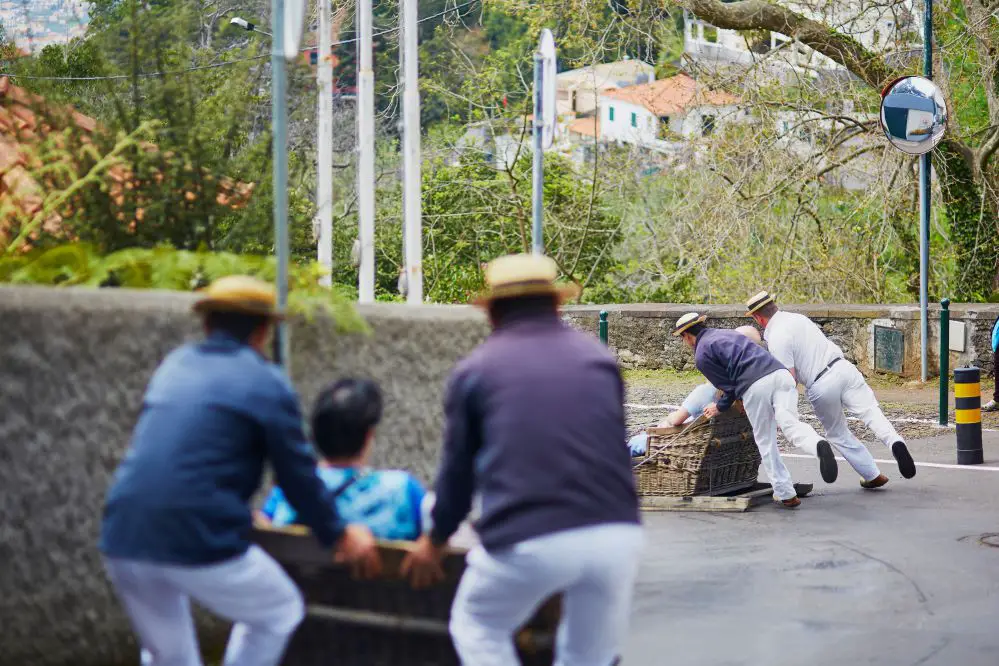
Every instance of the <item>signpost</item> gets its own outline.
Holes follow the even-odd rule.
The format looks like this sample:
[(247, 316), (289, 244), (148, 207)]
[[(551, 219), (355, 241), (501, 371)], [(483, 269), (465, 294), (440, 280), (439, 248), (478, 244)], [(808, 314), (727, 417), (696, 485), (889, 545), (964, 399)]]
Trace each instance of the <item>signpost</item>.
[(554, 39), (550, 30), (544, 29), (541, 35), (538, 51), (534, 55), (534, 120), (533, 185), (532, 200), (533, 208), (532, 249), (534, 254), (544, 254), (543, 220), (543, 160), (544, 150), (553, 144), (557, 120), (555, 104), (556, 78), (555, 80), (556, 58)]
[[(289, 259), (287, 177), (287, 125), (286, 102), (286, 60), (292, 60), (297, 57), (305, 10), (304, 0), (271, 0), (272, 24), (271, 72), (272, 76), (273, 182), (274, 187), (273, 200), (277, 277), (278, 307), (286, 311), (288, 299), (288, 269)], [(276, 327), (274, 339), (274, 361), (287, 368), (290, 357), (290, 349), (287, 324), (282, 320)]]

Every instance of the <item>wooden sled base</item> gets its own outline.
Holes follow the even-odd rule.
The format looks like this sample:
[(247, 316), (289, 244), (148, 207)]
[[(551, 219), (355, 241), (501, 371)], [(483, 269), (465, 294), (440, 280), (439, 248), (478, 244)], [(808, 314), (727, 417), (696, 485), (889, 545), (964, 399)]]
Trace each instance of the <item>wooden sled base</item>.
[[(744, 512), (756, 506), (772, 502), (773, 489), (770, 483), (757, 483), (753, 487), (730, 495), (712, 496), (685, 496), (681, 497), (665, 496), (640, 496), (640, 506), (643, 511), (691, 511), (714, 512)], [(806, 497), (813, 489), (813, 484), (801, 483), (793, 485), (799, 497)]]

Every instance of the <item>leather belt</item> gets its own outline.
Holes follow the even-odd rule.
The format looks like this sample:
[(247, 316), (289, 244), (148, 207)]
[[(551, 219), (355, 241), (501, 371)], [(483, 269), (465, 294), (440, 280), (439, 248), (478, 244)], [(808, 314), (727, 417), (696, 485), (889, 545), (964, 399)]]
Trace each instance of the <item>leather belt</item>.
[(813, 381), (813, 385), (835, 364), (840, 361), (845, 359), (841, 357), (837, 357), (830, 362), (827, 366), (820, 371)]

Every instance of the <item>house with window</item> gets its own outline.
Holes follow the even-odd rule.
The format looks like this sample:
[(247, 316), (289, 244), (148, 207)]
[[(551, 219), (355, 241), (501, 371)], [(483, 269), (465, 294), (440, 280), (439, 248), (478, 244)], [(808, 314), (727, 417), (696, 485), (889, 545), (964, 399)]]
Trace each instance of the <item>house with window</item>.
[[(688, 57), (699, 65), (709, 67), (717, 66), (748, 65), (758, 62), (774, 73), (797, 73), (815, 77), (824, 72), (846, 71), (840, 64), (783, 34), (771, 31), (738, 31), (718, 28), (685, 11), (684, 16), (684, 50)], [(873, 52), (894, 56), (920, 47), (921, 4), (910, 0), (885, 4), (863, 3), (859, 0), (799, 0), (782, 5), (809, 18), (837, 28), (841, 32), (848, 35)]]
[(749, 111), (738, 108), (739, 98), (725, 91), (709, 89), (686, 74), (681, 74), (647, 84), (607, 91), (600, 97), (600, 119), (596, 127), (601, 140), (647, 147), (656, 147), (666, 143), (710, 135), (724, 123), (752, 121)]
[(556, 105), (559, 114), (585, 115), (595, 113), (600, 95), (607, 90), (648, 83), (656, 79), (654, 66), (639, 60), (626, 59), (616, 62), (599, 64), (559, 73), (556, 77)]

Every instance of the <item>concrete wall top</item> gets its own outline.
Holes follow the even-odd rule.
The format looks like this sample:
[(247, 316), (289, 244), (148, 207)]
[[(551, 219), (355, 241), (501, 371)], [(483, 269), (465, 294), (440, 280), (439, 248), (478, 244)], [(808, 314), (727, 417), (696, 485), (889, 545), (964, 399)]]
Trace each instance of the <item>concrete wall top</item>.
[[(601, 310), (631, 317), (664, 318), (676, 318), (687, 312), (696, 311), (713, 318), (724, 319), (745, 317), (745, 306), (741, 304), (680, 304), (640, 303), (635, 304), (585, 305), (572, 305), (564, 307), (567, 313), (578, 316), (597, 316)], [(780, 308), (817, 318), (900, 319), (920, 319), (920, 309), (918, 305), (902, 304), (781, 304)], [(999, 316), (999, 304), (985, 303), (950, 304), (951, 318), (996, 320)], [(939, 317), (940, 303), (930, 303), (929, 308), (932, 317)]]
[[(0, 286), (0, 513), (0, 559), (6, 570), (0, 582), (0, 666), (123, 666), (138, 662), (131, 630), (106, 582), (96, 545), (104, 497), (112, 475), (127, 448), (148, 380), (164, 356), (181, 343), (200, 336), (199, 321), (189, 310), (197, 296), (181, 292)], [(365, 376), (380, 382), (385, 398), (385, 410), (372, 451), (373, 466), (408, 469), (428, 483), (436, 470), (441, 439), (444, 384), (454, 364), (482, 340), (488, 331), (483, 313), (471, 307), (377, 304), (357, 308), (370, 327), (370, 334), (341, 334), (327, 316), (292, 320), (290, 372), (307, 415), (321, 386), (342, 376)], [(200, 621), (205, 646), (216, 645), (226, 634), (222, 624)]]

